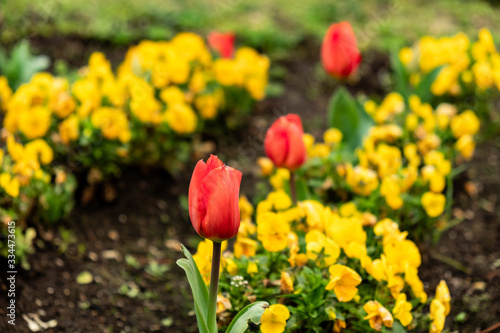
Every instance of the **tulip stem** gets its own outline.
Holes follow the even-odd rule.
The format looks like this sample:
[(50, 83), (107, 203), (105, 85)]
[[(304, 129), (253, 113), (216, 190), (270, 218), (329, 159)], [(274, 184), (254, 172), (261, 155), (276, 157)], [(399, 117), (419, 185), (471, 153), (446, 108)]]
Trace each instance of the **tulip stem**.
[(297, 204), (297, 200), (296, 187), (295, 173), (294, 171), (290, 171), (290, 189), (292, 201), (294, 206), (298, 205)]
[(207, 323), (210, 332), (214, 333), (218, 332), (216, 315), (217, 301), (218, 291), (219, 275), (221, 255), (221, 243), (213, 242), (213, 252), (211, 274), (209, 296)]

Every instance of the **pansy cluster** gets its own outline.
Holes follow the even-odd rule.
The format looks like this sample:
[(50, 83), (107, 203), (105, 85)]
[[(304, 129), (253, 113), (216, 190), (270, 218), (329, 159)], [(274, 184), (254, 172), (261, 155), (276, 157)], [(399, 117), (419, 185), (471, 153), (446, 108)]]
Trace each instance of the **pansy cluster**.
[(115, 71), (103, 53), (96, 52), (91, 55), (87, 66), (79, 70), (77, 79), (73, 81), (46, 73), (35, 74), (29, 82), (12, 91), (5, 77), (0, 77), (0, 109), (4, 112), (0, 142), (0, 199), (3, 203), (0, 216), (22, 219), (29, 208), (23, 208), (29, 202), (38, 200), (31, 188), (32, 179), (54, 184), (65, 178), (57, 176), (54, 165), (62, 165), (57, 170), (70, 171), (65, 167), (95, 169), (104, 174), (117, 173), (121, 164), (153, 163), (169, 165), (174, 172), (181, 162), (188, 159), (193, 149), (193, 136), (213, 127), (204, 125), (223, 112), (232, 112), (234, 104), (248, 105), (263, 98), (268, 79), (269, 58), (248, 47), (240, 47), (228, 58), (215, 57), (201, 36), (186, 32), (178, 34), (169, 41), (143, 41), (129, 49), (124, 60)]
[[(315, 200), (303, 200), (294, 206), (290, 197), (282, 190), (272, 191), (255, 209), (243, 196), (240, 200), (241, 224), (231, 251), (224, 242), (221, 266), (221, 290), (218, 300), (218, 315), (222, 323), (251, 301), (265, 299), (272, 304), (262, 315), (260, 328), (263, 333), (300, 332), (307, 330), (320, 332), (329, 331), (340, 332), (344, 329), (367, 331), (396, 327), (410, 329), (429, 327), (431, 332), (441, 332), (446, 316), (449, 312), (450, 295), (445, 282), (440, 283), (433, 298), (429, 298), (418, 275), (421, 258), (417, 245), (407, 238), (408, 232), (401, 231), (397, 223), (389, 218), (380, 218), (370, 213), (359, 211), (354, 202), (326, 206)], [(212, 249), (210, 240), (199, 243), (194, 259), (206, 283), (209, 284)]]
[(413, 86), (417, 86), (424, 76), (436, 69), (440, 70), (431, 87), (432, 93), (437, 96), (445, 95), (461, 95), (476, 90), (482, 92), (488, 89), (500, 90), (500, 53), (496, 50), (491, 33), (483, 27), (479, 32), (477, 41), (471, 42), (467, 35), (462, 32), (450, 37), (440, 37), (424, 36), (412, 47), (406, 47), (400, 50), (399, 59), (410, 73), (410, 82)]

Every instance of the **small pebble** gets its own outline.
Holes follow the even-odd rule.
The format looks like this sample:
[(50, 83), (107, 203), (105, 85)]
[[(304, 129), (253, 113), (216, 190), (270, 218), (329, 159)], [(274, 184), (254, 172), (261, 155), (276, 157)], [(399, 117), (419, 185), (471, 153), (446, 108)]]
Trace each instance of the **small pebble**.
[(61, 267), (65, 266), (64, 265), (64, 261), (62, 259), (58, 258), (56, 258), (55, 262), (56, 266)]
[(95, 262), (96, 261), (99, 259), (98, 255), (94, 252), (89, 252), (88, 255), (89, 259)]
[(110, 230), (108, 233), (108, 235), (109, 239), (113, 241), (117, 241), (119, 240), (119, 236), (118, 232), (114, 230)]
[(47, 293), (51, 295), (54, 294), (54, 288), (50, 287), (47, 288)]
[(126, 223), (128, 218), (127, 217), (125, 214), (120, 214), (118, 217), (118, 221), (123, 224), (125, 224)]

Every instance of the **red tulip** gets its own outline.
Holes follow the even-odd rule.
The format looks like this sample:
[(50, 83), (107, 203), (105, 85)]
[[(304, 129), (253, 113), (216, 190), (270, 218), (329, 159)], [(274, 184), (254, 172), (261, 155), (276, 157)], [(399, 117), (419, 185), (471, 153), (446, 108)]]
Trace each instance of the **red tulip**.
[(295, 114), (288, 114), (287, 116), (283, 116), (274, 122), (267, 132), (264, 144), (267, 156), (272, 160), (277, 167), (285, 167), (292, 171), (300, 167), (305, 161), (307, 157), (306, 150), (302, 137), (303, 137), (303, 130), (301, 120), (299, 116)]
[(328, 30), (323, 40), (321, 52), (321, 55), (323, 66), (328, 73), (338, 78), (345, 78), (356, 71), (361, 60), (361, 56), (357, 46), (356, 37), (349, 22), (344, 21), (337, 24), (332, 24)]
[(202, 159), (197, 163), (192, 176), (189, 188), (189, 213), (193, 227), (200, 236), (207, 238), (215, 242), (220, 242), (232, 238), (237, 234), (240, 223), (239, 198), (239, 192), (242, 175), (240, 171), (225, 165), (219, 160), (217, 156), (211, 155), (206, 164)]
[(220, 56), (224, 58), (228, 58), (232, 57), (234, 50), (235, 35), (232, 33), (227, 33), (211, 32), (208, 36), (208, 43), (210, 48), (217, 52)]

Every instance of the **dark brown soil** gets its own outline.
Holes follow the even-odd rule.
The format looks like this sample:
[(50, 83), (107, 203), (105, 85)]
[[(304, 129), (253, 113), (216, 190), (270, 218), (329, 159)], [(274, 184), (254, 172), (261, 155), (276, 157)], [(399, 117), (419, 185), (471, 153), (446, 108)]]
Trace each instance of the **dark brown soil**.
[[(111, 203), (103, 199), (104, 187), (97, 189), (94, 199), (86, 206), (78, 204), (70, 218), (62, 224), (64, 229), (73, 231), (75, 242), (62, 254), (60, 250), (61, 238), (58, 228), (46, 226), (39, 232), (36, 253), (30, 256), (31, 270), (17, 274), (17, 316), (15, 329), (0, 319), (0, 332), (30, 332), (22, 315), (36, 313), (45, 322), (56, 318), (58, 326), (43, 332), (196, 332), (196, 322), (192, 309), (190, 291), (183, 271), (174, 264), (179, 256), (178, 243), (182, 242), (192, 249), (199, 239), (190, 224), (182, 204), (186, 198), (191, 168), (175, 178), (159, 169), (128, 168), (124, 172), (121, 178), (111, 182), (118, 195)], [(430, 295), (441, 279), (447, 280), (452, 296), (452, 310), (447, 323), (448, 328), (461, 332), (473, 332), (486, 329), (500, 321), (500, 264), (498, 188), (500, 188), (500, 143), (494, 139), (480, 146), (467, 172), (457, 183), (456, 193), (457, 205), (468, 219), (445, 233), (436, 248), (423, 248), (423, 264), (420, 273)], [(317, 55), (309, 51), (319, 49), (302, 45), (292, 59), (277, 63), (286, 69), (284, 76), (285, 94), (259, 103), (247, 126), (232, 137), (220, 137), (216, 139), (216, 151), (223, 160), (243, 171), (242, 192), (251, 198), (255, 192), (255, 158), (263, 155), (262, 144), (266, 128), (275, 117), (291, 112), (301, 114), (305, 129), (319, 135), (325, 127), (325, 112), (328, 98), (335, 87), (319, 70), (311, 70), (317, 62)], [(111, 58), (114, 62), (120, 61), (125, 50), (90, 41), (52, 38), (34, 41), (38, 47), (53, 58), (65, 59), (73, 66), (83, 66), (92, 50), (113, 51)], [(381, 85), (388, 70), (387, 56), (378, 54), (367, 54), (358, 81), (346, 83), (350, 90), (368, 95), (383, 93), (386, 87)], [(168, 267), (168, 271), (155, 277), (147, 267), (153, 260)], [(94, 282), (85, 285), (77, 284), (75, 279), (83, 271), (90, 271)], [(478, 190), (476, 195), (468, 195), (462, 187), (468, 179), (473, 179)], [(126, 255), (134, 257), (141, 267), (135, 268), (125, 262)], [(0, 317), (5, 317), (6, 297), (0, 297)], [(2, 269), (0, 289), (4, 296), (6, 287)], [(464, 323), (453, 320), (460, 312), (465, 312)], [(137, 292), (124, 295), (131, 288)], [(63, 51), (63, 46), (75, 49)]]

